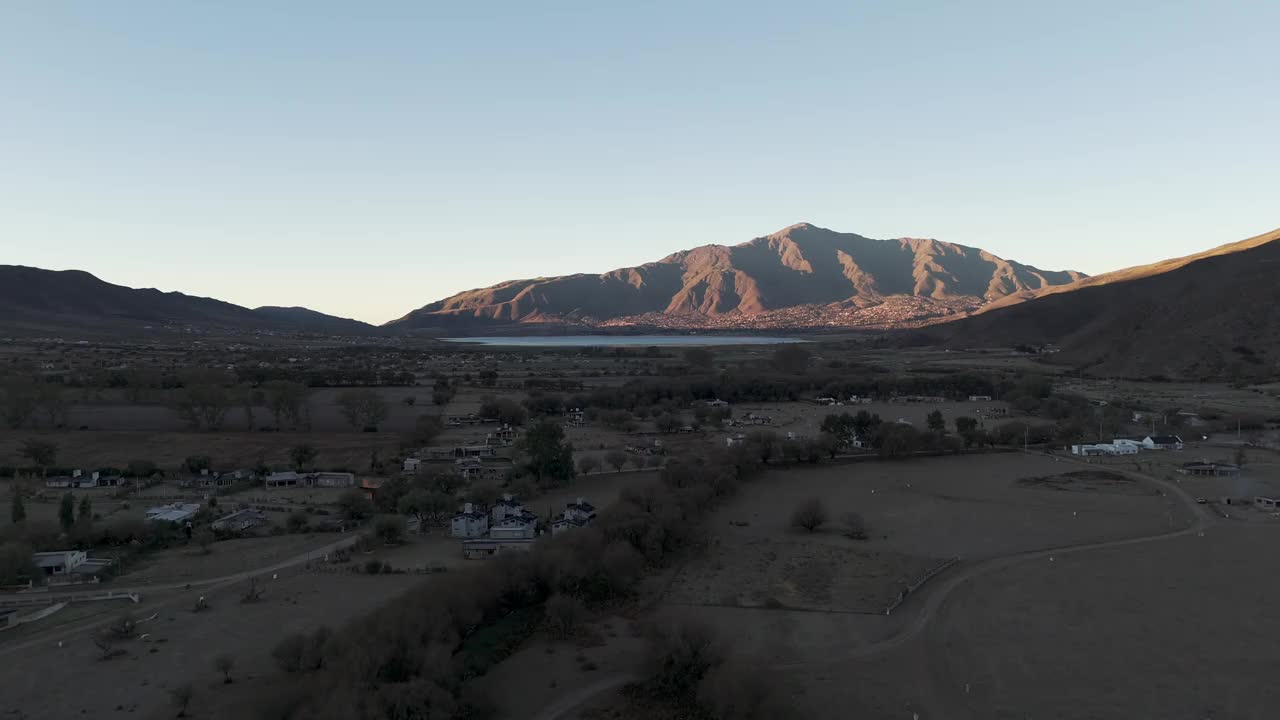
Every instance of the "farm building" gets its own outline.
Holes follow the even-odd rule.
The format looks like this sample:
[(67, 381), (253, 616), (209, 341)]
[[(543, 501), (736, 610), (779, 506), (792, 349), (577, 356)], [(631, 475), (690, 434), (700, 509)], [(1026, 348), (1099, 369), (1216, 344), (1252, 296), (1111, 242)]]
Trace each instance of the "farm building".
[(1148, 436), (1144, 438), (1143, 443), (1144, 447), (1149, 450), (1181, 450), (1184, 446), (1182, 439), (1174, 434), (1167, 436)]
[(1182, 467), (1178, 468), (1178, 472), (1185, 475), (1206, 476), (1236, 476), (1239, 472), (1239, 467), (1233, 464), (1207, 461), (1186, 463)]
[(181, 523), (189, 521), (199, 512), (201, 505), (194, 503), (174, 503), (169, 505), (164, 505), (151, 508), (146, 513), (148, 521), (159, 522)]
[(70, 573), (88, 560), (86, 552), (81, 550), (65, 550), (61, 551), (41, 552), (33, 553), (32, 558), (35, 564), (47, 575), (61, 575)]
[(216, 531), (237, 533), (268, 525), (269, 521), (265, 513), (254, 509), (243, 509), (219, 518), (211, 523), (211, 528)]
[(485, 536), (489, 529), (489, 516), (485, 513), (476, 510), (472, 503), (465, 503), (461, 512), (452, 517), (451, 528), (451, 536), (458, 538), (480, 538)]

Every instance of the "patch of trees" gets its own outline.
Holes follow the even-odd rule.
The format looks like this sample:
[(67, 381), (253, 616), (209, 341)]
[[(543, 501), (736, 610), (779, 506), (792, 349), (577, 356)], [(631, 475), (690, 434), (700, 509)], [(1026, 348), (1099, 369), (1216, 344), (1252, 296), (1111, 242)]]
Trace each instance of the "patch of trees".
[(383, 396), (371, 389), (352, 389), (341, 392), (336, 399), (340, 412), (343, 416), (354, 429), (362, 429), (366, 431), (376, 431), (378, 425), (386, 419), (389, 413), (389, 407)]
[(478, 414), (481, 418), (495, 418), (501, 423), (516, 426), (523, 425), (529, 413), (522, 404), (510, 398), (496, 398), (492, 396), (486, 396), (482, 398)]
[[(759, 465), (743, 452), (722, 451), (709, 458), (678, 458), (667, 465), (659, 482), (626, 489), (618, 502), (602, 511), (593, 526), (552, 538), (541, 539), (529, 553), (502, 554), (483, 565), (439, 577), (324, 638), (288, 636), (272, 652), (285, 675), (262, 689), (261, 704), (271, 708), (272, 717), (288, 719), (419, 717), (468, 719), (488, 716), (489, 707), (477, 678), (515, 649), (542, 622), (562, 630), (573, 626), (579, 607), (590, 608), (633, 595), (646, 567), (659, 567), (702, 537), (701, 521), (718, 500), (732, 493)], [(704, 701), (718, 708), (708, 688)], [(727, 711), (718, 717), (752, 717)]]
[(544, 420), (530, 427), (516, 442), (516, 448), (523, 458), (522, 467), (532, 474), (540, 487), (562, 484), (571, 479), (575, 473), (572, 444), (566, 441), (563, 427), (557, 423)]

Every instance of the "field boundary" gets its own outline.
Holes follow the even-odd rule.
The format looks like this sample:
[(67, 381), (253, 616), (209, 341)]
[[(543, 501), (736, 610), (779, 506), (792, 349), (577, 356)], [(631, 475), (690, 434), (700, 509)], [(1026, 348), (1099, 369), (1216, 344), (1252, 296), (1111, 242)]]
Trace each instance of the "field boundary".
[(905, 588), (895, 600), (886, 607), (883, 614), (887, 616), (892, 614), (910, 595), (922, 587), (931, 579), (959, 562), (959, 557), (951, 557), (928, 570), (917, 580)]

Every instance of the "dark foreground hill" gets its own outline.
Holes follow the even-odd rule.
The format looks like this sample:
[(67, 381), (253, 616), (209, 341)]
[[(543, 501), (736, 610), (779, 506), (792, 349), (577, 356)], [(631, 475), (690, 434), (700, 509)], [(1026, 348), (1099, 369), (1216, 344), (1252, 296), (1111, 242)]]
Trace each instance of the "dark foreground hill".
[(301, 308), (262, 308), (254, 310), (218, 300), (150, 289), (136, 289), (108, 283), (84, 271), (54, 271), (22, 266), (0, 266), (0, 333), (29, 335), (83, 333), (99, 336), (136, 334), (150, 328), (196, 327), (202, 330), (222, 330), (236, 332), (269, 331), (273, 332), (340, 335), (377, 334), (378, 328), (357, 321), (334, 317)]
[(1190, 256), (1110, 273), (1028, 296), (1020, 303), (1004, 306), (999, 302), (978, 315), (928, 329), (925, 334), (955, 347), (1057, 344), (1059, 351), (1052, 359), (1098, 374), (1131, 377), (1159, 376), (1197, 378), (1273, 376), (1280, 372), (1280, 241), (1280, 230)]
[(458, 294), (429, 304), (387, 325), (398, 330), (494, 324), (564, 322), (598, 325), (642, 324), (675, 327), (798, 327), (827, 325), (892, 327), (975, 310), (1006, 296), (1072, 282), (1085, 276), (1071, 271), (1046, 271), (997, 257), (980, 249), (929, 239), (876, 240), (849, 233), (840, 233), (803, 223), (735, 246), (708, 245), (676, 253), (652, 263), (597, 275), (585, 274), (511, 281)]

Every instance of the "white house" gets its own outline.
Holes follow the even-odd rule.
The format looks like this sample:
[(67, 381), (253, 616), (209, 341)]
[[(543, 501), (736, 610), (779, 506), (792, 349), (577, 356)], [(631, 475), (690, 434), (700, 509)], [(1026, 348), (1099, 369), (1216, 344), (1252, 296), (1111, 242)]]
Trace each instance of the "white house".
[(593, 505), (588, 502), (582, 497), (578, 497), (574, 502), (567, 503), (565, 513), (566, 517), (571, 516), (588, 523), (594, 520), (596, 516), (596, 510)]
[(198, 513), (201, 506), (195, 503), (174, 503), (169, 505), (164, 505), (151, 508), (146, 512), (148, 521), (159, 522), (182, 523), (188, 521)]
[(989, 402), (993, 399), (990, 395), (971, 395), (967, 398), (971, 402)]
[(489, 528), (489, 538), (496, 540), (507, 540), (530, 539), (535, 538), (537, 517), (526, 511), (520, 515), (508, 515)]
[(90, 488), (98, 486), (100, 477), (99, 472), (95, 471), (88, 475), (84, 475), (81, 470), (78, 469), (73, 471), (72, 476), (57, 476), (46, 479), (45, 484), (47, 488), (65, 488), (69, 489)]
[(553, 536), (557, 535), (570, 530), (586, 526), (587, 522), (572, 515), (570, 511), (566, 510), (562, 516), (554, 521), (551, 526), (551, 531)]
[(736, 433), (725, 438), (726, 442), (726, 447), (735, 447), (743, 445), (747, 439), (747, 435), (740, 433)]
[(66, 550), (64, 551), (38, 552), (32, 555), (34, 563), (47, 575), (59, 575), (68, 574), (87, 561), (87, 553), (80, 550)]
[(461, 512), (452, 517), (451, 530), (451, 536), (459, 538), (480, 538), (485, 536), (489, 529), (489, 516), (485, 513), (476, 511), (472, 503), (465, 503)]
[(1169, 436), (1148, 436), (1144, 438), (1143, 443), (1144, 447), (1149, 450), (1182, 450), (1184, 446), (1183, 442), (1180, 437), (1174, 435)]
[(298, 473), (291, 471), (273, 472), (266, 476), (264, 480), (265, 488), (272, 489), (298, 487), (303, 483), (301, 477)]
[(231, 513), (212, 522), (210, 526), (214, 531), (231, 532), (243, 532), (250, 529), (267, 525), (269, 521), (264, 512), (254, 509), (244, 509)]
[(1118, 446), (1125, 446), (1132, 449), (1132, 452), (1125, 450), (1118, 454), (1137, 454), (1144, 446), (1143, 440), (1125, 439), (1121, 439), (1117, 438), (1112, 441), (1112, 445)]
[(1071, 445), (1072, 454), (1084, 456), (1098, 456), (1109, 455), (1110, 446), (1102, 444), (1086, 444), (1082, 445)]
[(403, 461), (402, 469), (405, 474), (413, 474), (417, 472), (420, 466), (424, 464), (422, 460), (418, 458), (408, 458)]

